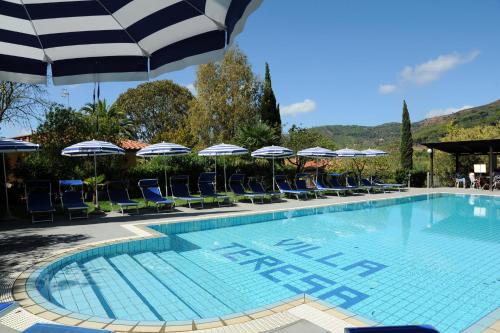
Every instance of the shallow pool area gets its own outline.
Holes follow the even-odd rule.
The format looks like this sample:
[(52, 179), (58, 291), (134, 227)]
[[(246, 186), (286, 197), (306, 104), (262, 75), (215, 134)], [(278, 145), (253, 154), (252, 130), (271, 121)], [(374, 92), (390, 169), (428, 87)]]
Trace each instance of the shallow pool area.
[(308, 294), (325, 302), (387, 325), (417, 323), (431, 324), (443, 332), (457, 332), (469, 326), (500, 306), (500, 199), (488, 196), (433, 194), (338, 205), (316, 208), (176, 223), (151, 225), (152, 229), (167, 235), (163, 237), (114, 244), (72, 254), (36, 271), (27, 282), (27, 292), (32, 299), (46, 309), (71, 316), (96, 320), (109, 318), (126, 320), (155, 321), (185, 321), (226, 316), (259, 308), (299, 295)]

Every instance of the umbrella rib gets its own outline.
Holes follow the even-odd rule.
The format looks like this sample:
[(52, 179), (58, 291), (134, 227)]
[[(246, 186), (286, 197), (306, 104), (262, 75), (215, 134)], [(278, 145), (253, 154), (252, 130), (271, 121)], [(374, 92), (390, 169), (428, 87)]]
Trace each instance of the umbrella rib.
[(189, 0), (182, 0), (202, 15), (206, 17), (216, 24), (221, 29), (226, 31), (227, 29), (226, 25), (212, 18), (192, 4)]
[(101, 1), (102, 0), (95, 0), (108, 14), (122, 29), (127, 35), (131, 40), (132, 42), (136, 44), (139, 49), (140, 49), (144, 56), (148, 57), (151, 55), (146, 50), (139, 45), (139, 44), (128, 31), (118, 20), (113, 14)]
[(44, 55), (45, 61), (48, 63), (52, 63), (52, 61), (48, 56), (42, 43), (38, 33), (33, 23), (33, 21), (30, 14), (29, 13), (23, 0), (20, 0), (20, 2), (23, 7), (25, 11), (31, 26), (33, 30), (40, 45), (40, 47)]

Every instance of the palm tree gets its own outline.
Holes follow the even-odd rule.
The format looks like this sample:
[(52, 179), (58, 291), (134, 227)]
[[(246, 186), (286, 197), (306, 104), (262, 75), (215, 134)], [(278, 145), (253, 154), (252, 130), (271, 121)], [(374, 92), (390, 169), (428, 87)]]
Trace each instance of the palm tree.
[(236, 138), (236, 142), (240, 145), (252, 151), (256, 150), (263, 147), (275, 144), (279, 141), (280, 137), (275, 128), (272, 127), (262, 122), (257, 122), (257, 123), (244, 127), (239, 128), (237, 132)]
[(96, 135), (99, 136), (101, 130), (102, 131), (106, 132), (106, 129), (111, 130), (118, 130), (118, 136), (122, 138), (128, 138), (132, 139), (136, 137), (132, 121), (127, 118), (125, 113), (117, 108), (114, 104), (108, 105), (105, 99), (102, 100), (98, 100), (96, 104), (88, 103), (83, 106), (80, 111), (90, 117), (90, 119), (96, 124)]

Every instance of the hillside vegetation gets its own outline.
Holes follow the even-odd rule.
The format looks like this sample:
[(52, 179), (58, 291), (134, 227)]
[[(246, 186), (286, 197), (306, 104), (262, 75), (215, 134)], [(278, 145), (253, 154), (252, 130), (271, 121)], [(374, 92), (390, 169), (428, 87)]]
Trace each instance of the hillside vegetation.
[[(468, 128), (481, 125), (494, 125), (500, 121), (500, 99), (489, 104), (460, 111), (450, 115), (441, 116), (435, 117), (412, 123), (413, 137), (415, 143), (438, 141), (447, 134), (446, 131), (447, 125), (452, 122), (459, 127)], [(397, 145), (399, 143), (401, 124), (394, 122), (373, 126), (341, 125), (334, 125), (315, 127), (316, 130), (332, 139), (340, 147), (366, 148), (369, 147), (389, 147)]]

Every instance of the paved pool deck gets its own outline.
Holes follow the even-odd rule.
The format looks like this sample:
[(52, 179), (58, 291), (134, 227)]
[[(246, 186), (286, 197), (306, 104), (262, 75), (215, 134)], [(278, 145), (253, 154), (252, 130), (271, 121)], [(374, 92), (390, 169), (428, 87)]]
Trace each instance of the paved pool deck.
[[(122, 215), (118, 213), (110, 213), (103, 217), (70, 221), (63, 219), (50, 223), (32, 224), (28, 221), (0, 221), (0, 302), (14, 300), (13, 287), (15, 282), (23, 272), (44, 259), (69, 252), (76, 248), (80, 248), (112, 241), (119, 241), (141, 237), (148, 237), (152, 235), (145, 225), (155, 223), (171, 223), (194, 219), (240, 215), (271, 211), (325, 206), (335, 204), (357, 202), (433, 193), (458, 193), (500, 196), (500, 191), (487, 191), (458, 188), (446, 188), (424, 189), (412, 188), (406, 191), (341, 197), (333, 196), (318, 199), (302, 200), (286, 199), (279, 202), (260, 204), (254, 204), (243, 202), (227, 207), (213, 207), (202, 209), (193, 209), (178, 206), (174, 212), (157, 213), (153, 208), (150, 212), (144, 211), (137, 215)], [(304, 320), (331, 332), (343, 332), (343, 328), (349, 326), (360, 326), (373, 323), (353, 315), (329, 308), (311, 299), (300, 301), (296, 300), (274, 310), (256, 315), (245, 320), (236, 320), (218, 325), (190, 325), (199, 332), (262, 332), (278, 329), (282, 332), (293, 331), (295, 324), (302, 325)], [(35, 322), (51, 322), (68, 323), (64, 319), (38, 315), (19, 308), (0, 319), (0, 324), (21, 331)], [(478, 322), (469, 332), (500, 333), (500, 321), (491, 317)], [(108, 325), (103, 328), (113, 329), (117, 332), (125, 331), (140, 332), (167, 332), (171, 328), (165, 327), (156, 328), (139, 326), (125, 327)], [(178, 327), (178, 331), (189, 331), (187, 327)]]

